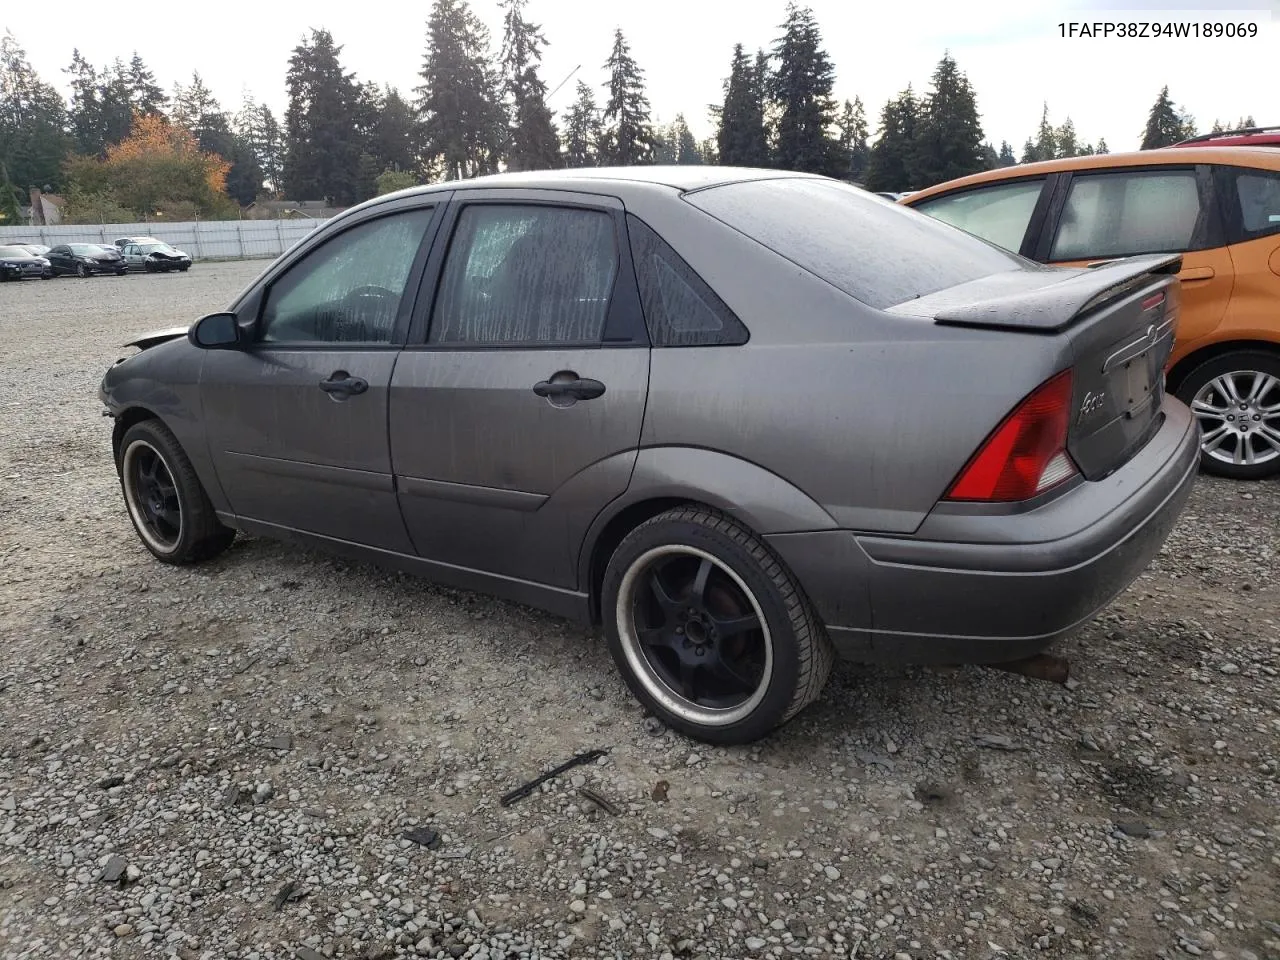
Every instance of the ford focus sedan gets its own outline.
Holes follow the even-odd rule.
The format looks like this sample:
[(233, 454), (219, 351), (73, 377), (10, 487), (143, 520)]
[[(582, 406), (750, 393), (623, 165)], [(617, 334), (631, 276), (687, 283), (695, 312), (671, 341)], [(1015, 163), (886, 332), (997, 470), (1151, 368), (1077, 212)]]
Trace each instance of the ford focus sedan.
[(1187, 407), (1163, 392), (1163, 374), (1179, 312), (1178, 256), (1135, 257), (1087, 270), (1043, 267), (923, 215), (828, 178), (731, 168), (650, 168), (506, 174), (394, 193), (341, 213), (274, 263), (223, 311), (134, 341), (141, 351), (109, 368), (101, 384), (125, 506), (143, 546), (167, 564), (204, 562), (224, 551), (238, 531), (320, 547), (599, 624), (625, 681), (646, 708), (680, 731), (711, 742), (740, 743), (763, 736), (818, 698), (835, 657), (890, 663), (999, 663), (1035, 654), (1092, 617), (1142, 571), (1168, 534), (1196, 477), (1197, 431)]

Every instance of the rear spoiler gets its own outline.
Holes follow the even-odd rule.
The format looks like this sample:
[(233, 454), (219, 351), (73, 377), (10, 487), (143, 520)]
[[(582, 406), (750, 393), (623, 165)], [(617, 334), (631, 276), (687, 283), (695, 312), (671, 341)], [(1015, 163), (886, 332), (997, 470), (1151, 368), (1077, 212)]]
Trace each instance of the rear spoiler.
[(1182, 265), (1182, 254), (1159, 254), (1129, 257), (1104, 263), (1068, 276), (1061, 281), (1031, 290), (946, 308), (934, 316), (934, 322), (940, 325), (1050, 333), (1061, 332), (1095, 309), (1120, 298), (1160, 277), (1177, 275)]

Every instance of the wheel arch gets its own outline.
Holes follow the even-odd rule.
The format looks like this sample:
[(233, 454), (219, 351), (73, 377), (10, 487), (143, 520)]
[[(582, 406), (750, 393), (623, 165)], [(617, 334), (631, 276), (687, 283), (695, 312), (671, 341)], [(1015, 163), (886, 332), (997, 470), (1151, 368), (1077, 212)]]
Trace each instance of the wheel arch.
[(579, 557), (578, 582), (586, 587), (591, 622), (600, 623), (600, 594), (604, 571), (613, 552), (631, 530), (655, 516), (677, 506), (692, 506), (721, 511), (761, 538), (778, 533), (834, 529), (839, 525), (820, 504), (782, 477), (741, 458), (701, 447), (649, 447), (640, 451), (627, 491), (603, 509), (588, 528)]
[(119, 471), (120, 464), (121, 444), (125, 433), (136, 424), (148, 420), (154, 419), (164, 423), (163, 419), (153, 411), (143, 406), (134, 406), (124, 410), (115, 418), (112, 436), (112, 448), (113, 458)]
[(1167, 388), (1170, 393), (1176, 393), (1189, 373), (1201, 365), (1233, 352), (1242, 351), (1254, 351), (1267, 353), (1280, 358), (1280, 344), (1270, 341), (1258, 339), (1232, 339), (1208, 344), (1183, 357), (1167, 373)]

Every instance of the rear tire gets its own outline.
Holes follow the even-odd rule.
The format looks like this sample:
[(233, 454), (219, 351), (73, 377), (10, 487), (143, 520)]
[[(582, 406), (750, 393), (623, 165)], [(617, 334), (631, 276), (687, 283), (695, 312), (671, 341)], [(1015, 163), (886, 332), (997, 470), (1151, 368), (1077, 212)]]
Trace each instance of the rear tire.
[(1280, 356), (1263, 350), (1236, 350), (1207, 361), (1192, 369), (1178, 384), (1176, 396), (1191, 408), (1200, 426), (1202, 438), (1201, 466), (1208, 473), (1239, 480), (1258, 480), (1280, 475)]
[(160, 420), (150, 419), (137, 423), (126, 431), (120, 443), (118, 468), (127, 510), (136, 532), (146, 548), (160, 561), (177, 565), (201, 562), (222, 553), (234, 539), (236, 531), (221, 524), (189, 460), (171, 431)]
[(690, 505), (670, 510), (640, 525), (623, 540), (610, 559), (603, 580), (601, 610), (610, 651), (627, 684), (638, 700), (668, 725), (689, 736), (712, 743), (741, 744), (762, 738), (818, 698), (834, 664), (834, 648), (797, 582), (763, 541), (725, 513)]

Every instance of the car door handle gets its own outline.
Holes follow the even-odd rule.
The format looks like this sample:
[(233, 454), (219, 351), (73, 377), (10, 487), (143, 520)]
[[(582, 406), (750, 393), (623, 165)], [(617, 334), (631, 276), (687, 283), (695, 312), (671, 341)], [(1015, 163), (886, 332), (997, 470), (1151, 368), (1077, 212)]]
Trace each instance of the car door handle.
[(1186, 268), (1178, 274), (1179, 280), (1183, 282), (1205, 280), (1212, 279), (1216, 274), (1214, 268), (1210, 266)]
[(328, 379), (320, 381), (319, 385), (320, 389), (332, 395), (339, 396), (347, 396), (361, 394), (368, 390), (368, 382), (362, 378), (352, 376), (343, 371), (335, 371)]
[(585, 400), (598, 398), (605, 393), (606, 387), (602, 382), (592, 379), (576, 377), (572, 379), (551, 379), (538, 382), (532, 388), (535, 395), (550, 399), (562, 399)]

